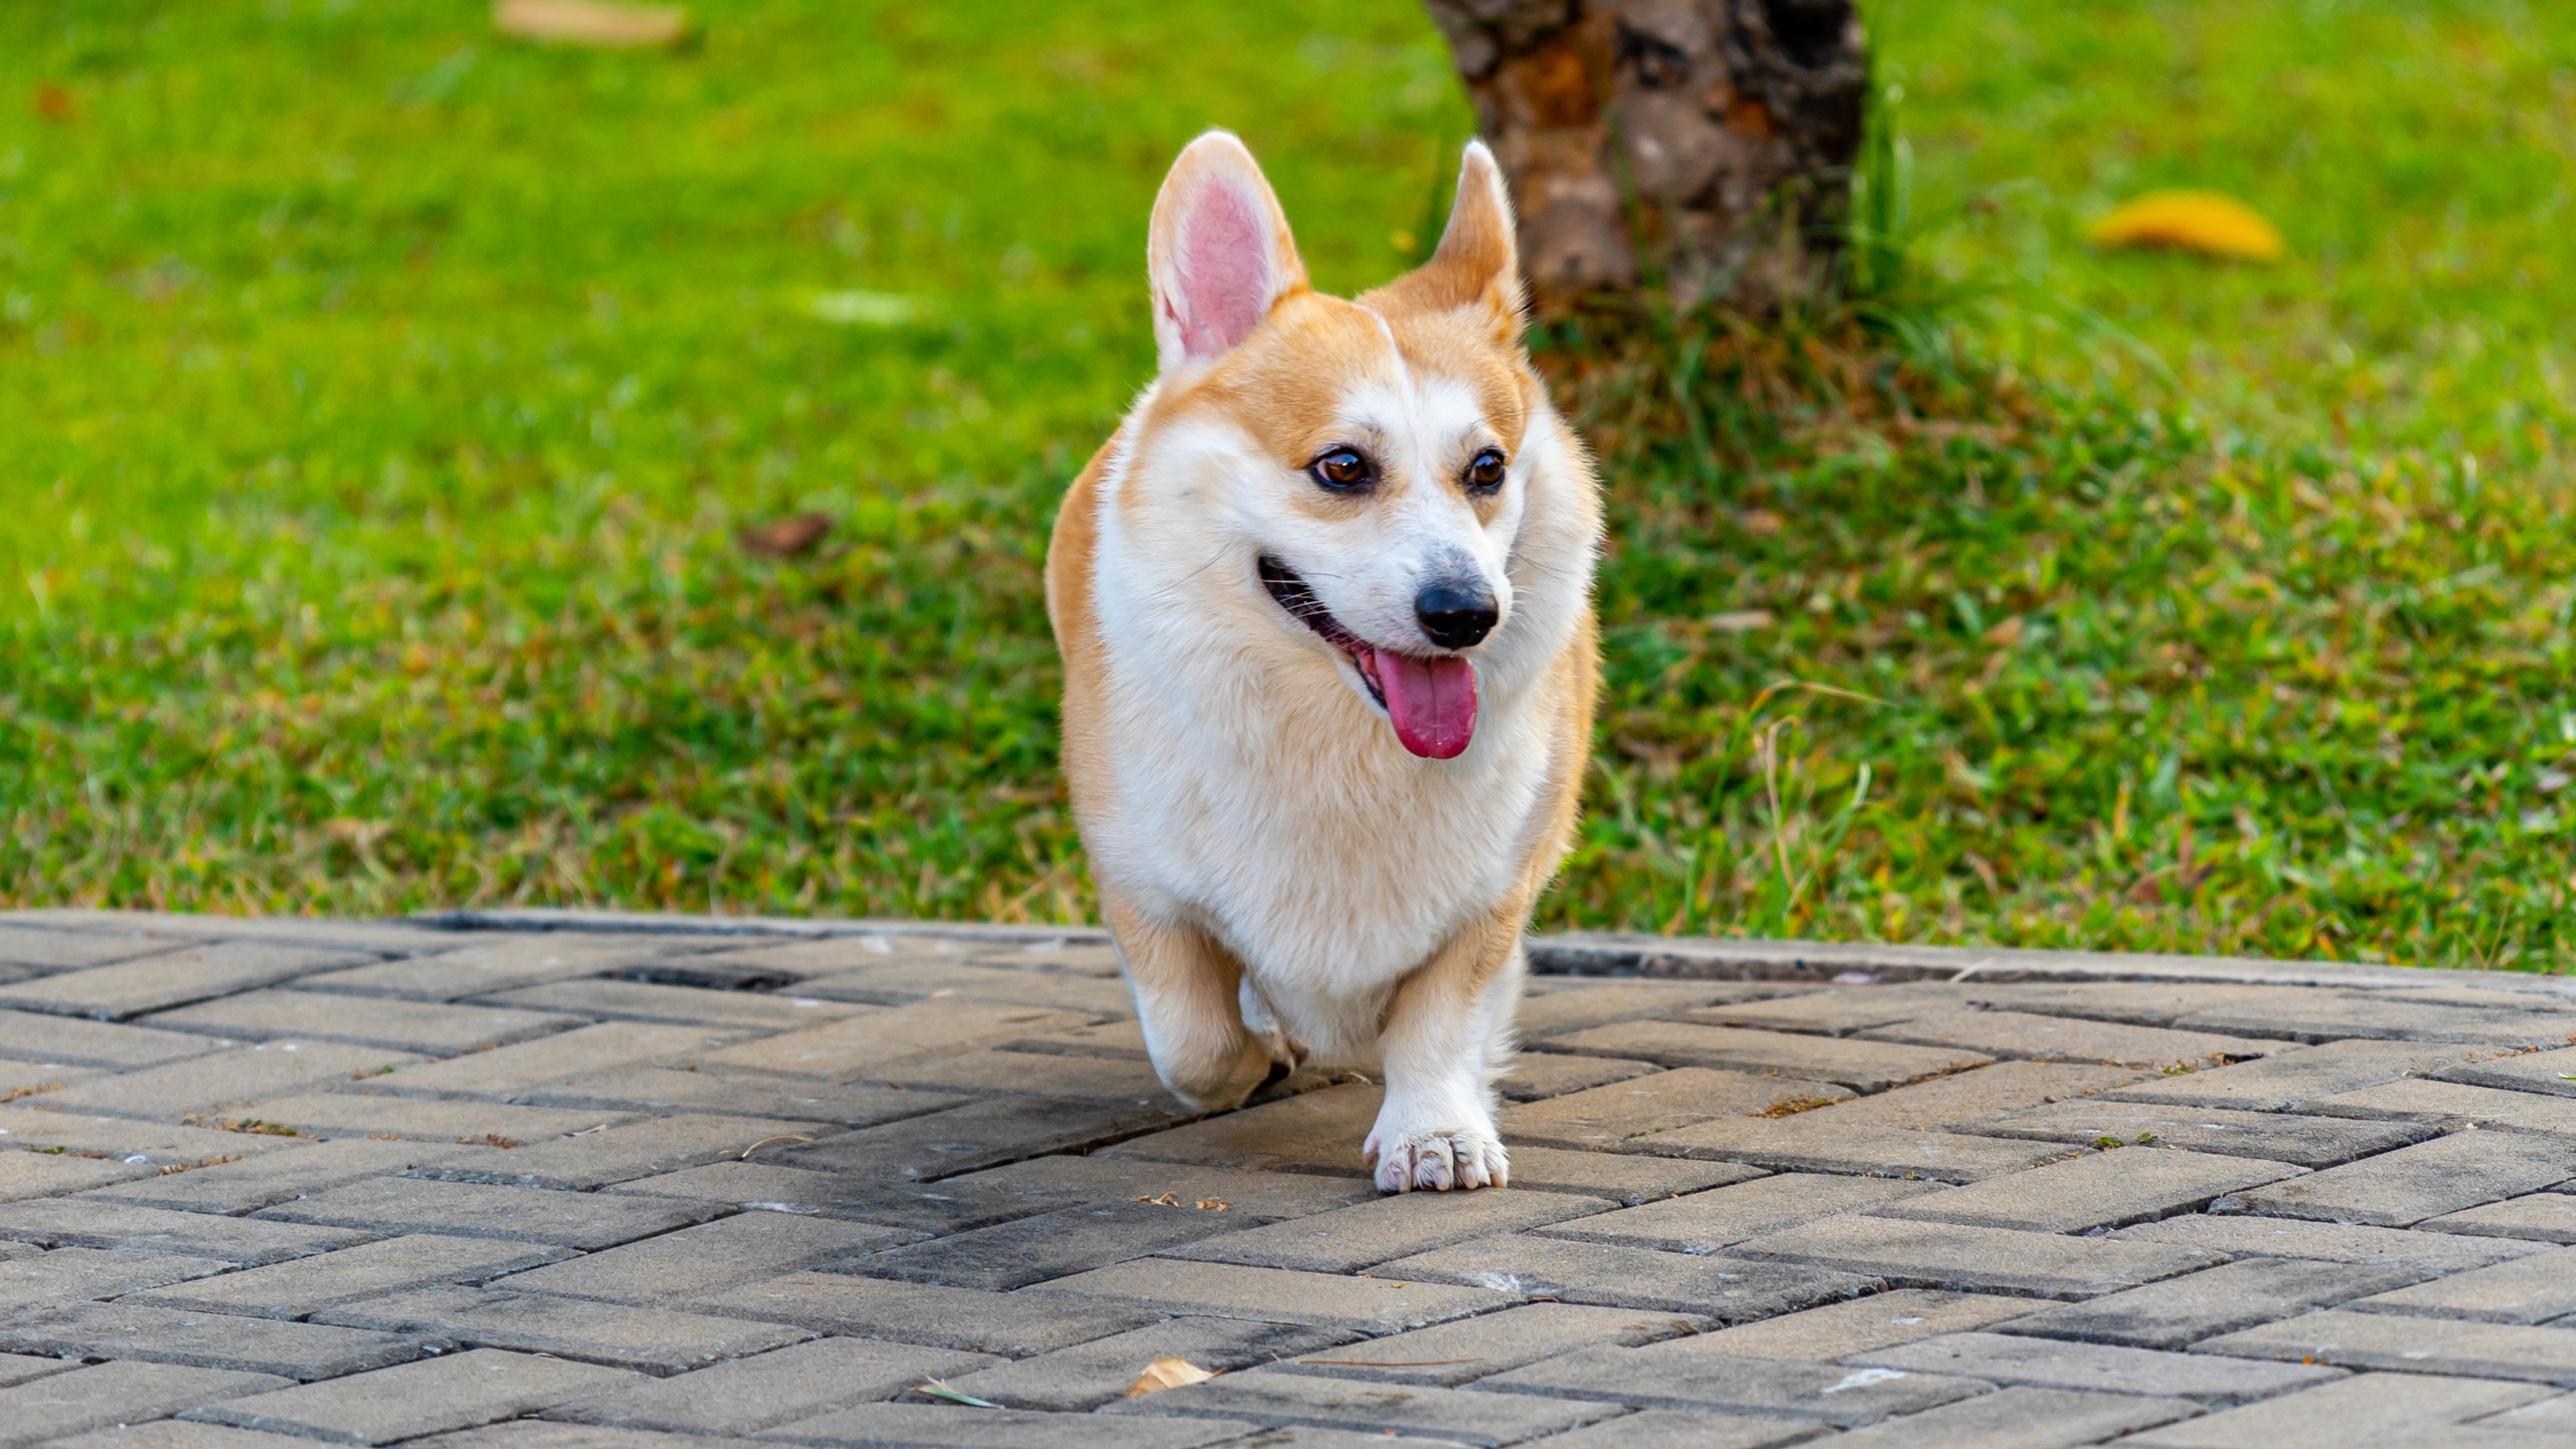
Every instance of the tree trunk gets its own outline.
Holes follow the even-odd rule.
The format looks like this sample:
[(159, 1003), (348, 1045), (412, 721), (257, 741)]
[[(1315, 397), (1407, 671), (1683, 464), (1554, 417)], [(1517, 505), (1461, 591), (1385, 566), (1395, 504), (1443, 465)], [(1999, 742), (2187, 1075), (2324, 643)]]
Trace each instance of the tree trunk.
[(1426, 0), (1478, 110), (1479, 126), (1512, 183), (1525, 272), (1543, 305), (1660, 276), (1678, 304), (1726, 294), (1758, 304), (1812, 286), (1816, 250), (1806, 233), (1814, 222), (1838, 214), (1862, 135), (1862, 105), (1868, 78), (1864, 29), (1851, 0)]

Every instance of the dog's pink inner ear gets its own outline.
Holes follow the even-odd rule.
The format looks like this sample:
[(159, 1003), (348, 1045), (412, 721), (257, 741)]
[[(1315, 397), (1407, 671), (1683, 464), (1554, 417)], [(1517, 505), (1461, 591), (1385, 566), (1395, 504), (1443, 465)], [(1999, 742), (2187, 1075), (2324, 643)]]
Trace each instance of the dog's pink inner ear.
[(1186, 355), (1207, 358), (1230, 349), (1263, 320), (1275, 289), (1268, 219), (1257, 199), (1221, 179), (1204, 185), (1183, 222), (1177, 282), (1184, 295), (1179, 308), (1164, 298), (1164, 309), (1181, 328)]

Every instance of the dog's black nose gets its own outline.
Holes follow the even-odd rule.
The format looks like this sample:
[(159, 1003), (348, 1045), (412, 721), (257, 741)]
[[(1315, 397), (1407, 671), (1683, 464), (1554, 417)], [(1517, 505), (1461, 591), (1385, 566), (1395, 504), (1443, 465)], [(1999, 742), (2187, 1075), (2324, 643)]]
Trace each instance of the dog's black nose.
[(1425, 635), (1433, 644), (1450, 649), (1464, 649), (1478, 644), (1492, 631), (1499, 617), (1494, 594), (1479, 580), (1445, 580), (1432, 584), (1416, 597), (1416, 616)]

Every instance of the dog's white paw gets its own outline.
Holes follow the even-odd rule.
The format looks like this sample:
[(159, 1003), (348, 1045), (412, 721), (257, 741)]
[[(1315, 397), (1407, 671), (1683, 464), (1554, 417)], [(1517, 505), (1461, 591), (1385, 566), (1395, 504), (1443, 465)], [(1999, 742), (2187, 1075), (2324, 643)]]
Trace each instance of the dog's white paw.
[(1463, 1129), (1434, 1129), (1384, 1139), (1373, 1133), (1364, 1148), (1364, 1160), (1374, 1163), (1376, 1184), (1383, 1192), (1438, 1191), (1507, 1186), (1508, 1160), (1504, 1145), (1484, 1133)]

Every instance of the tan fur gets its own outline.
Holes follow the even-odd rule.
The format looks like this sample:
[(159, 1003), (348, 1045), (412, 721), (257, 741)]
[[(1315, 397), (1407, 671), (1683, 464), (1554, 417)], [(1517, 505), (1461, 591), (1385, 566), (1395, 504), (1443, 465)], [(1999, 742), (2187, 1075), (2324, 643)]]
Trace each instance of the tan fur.
[[(1490, 159), (1471, 146), (1449, 235), (1424, 268), (1351, 302), (1312, 292), (1269, 189), (1239, 145), (1220, 134), (1185, 151), (1156, 206), (1150, 262), (1164, 374), (1067, 491), (1046, 564), (1048, 608), (1065, 661), (1064, 764), (1102, 902), (1164, 1082), (1201, 1110), (1229, 1108), (1310, 1046), (1331, 1060), (1385, 1066), (1389, 1102), (1367, 1147), (1387, 1188), (1499, 1185), (1508, 1169), (1491, 1124), (1491, 1079), (1508, 1055), (1527, 913), (1572, 841), (1598, 671), (1588, 581), (1599, 508), (1589, 463), (1521, 352), (1508, 209)], [(1282, 611), (1253, 578), (1252, 557), (1278, 543), (1265, 528), (1348, 565), (1314, 575), (1335, 582), (1381, 567), (1380, 548), (1481, 549), (1502, 590), (1503, 622), (1471, 655), (1490, 695), (1467, 755), (1437, 762), (1406, 753), (1342, 654)], [(1309, 484), (1301, 472), (1322, 448), (1366, 445), (1385, 468), (1373, 495), (1343, 497)], [(1405, 646), (1372, 584), (1333, 611), (1381, 648)], [(1517, 470), (1501, 494), (1470, 498), (1457, 480), (1482, 446), (1499, 447)], [(1256, 240), (1190, 272), (1211, 250), (1187, 230), (1212, 207)], [(1244, 314), (1240, 277), (1269, 289), (1264, 307)], [(1266, 244), (1240, 222), (1248, 215), (1275, 220)], [(1259, 320), (1229, 341), (1226, 318)]]

